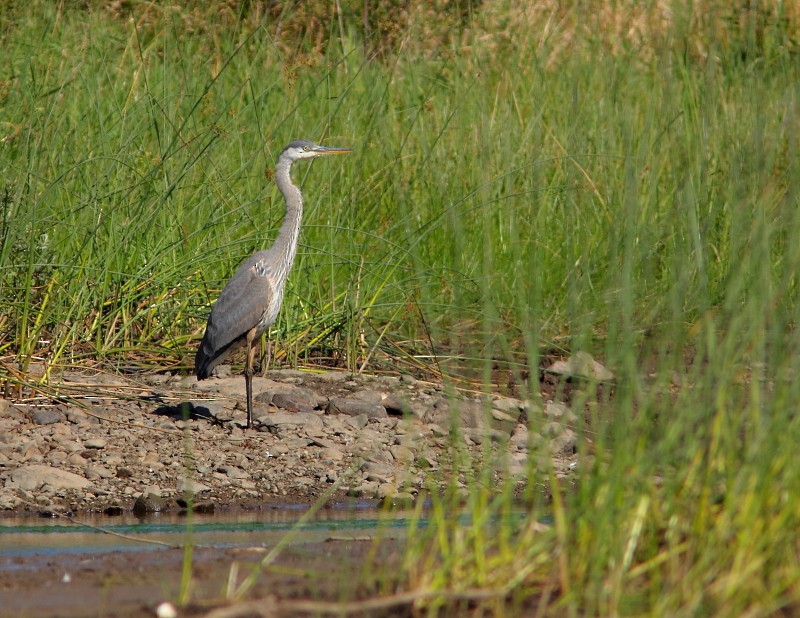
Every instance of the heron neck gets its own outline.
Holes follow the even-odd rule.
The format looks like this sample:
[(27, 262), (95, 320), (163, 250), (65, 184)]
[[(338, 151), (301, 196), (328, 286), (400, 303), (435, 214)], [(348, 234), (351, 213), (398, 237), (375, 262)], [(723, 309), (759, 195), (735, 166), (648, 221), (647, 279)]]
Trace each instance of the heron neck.
[(279, 278), (284, 281), (287, 276), (295, 257), (303, 209), (302, 196), (299, 188), (292, 183), (290, 175), (291, 162), (279, 161), (276, 167), (276, 183), (285, 200), (286, 210), (279, 234), (274, 244), (273, 249), (279, 258)]

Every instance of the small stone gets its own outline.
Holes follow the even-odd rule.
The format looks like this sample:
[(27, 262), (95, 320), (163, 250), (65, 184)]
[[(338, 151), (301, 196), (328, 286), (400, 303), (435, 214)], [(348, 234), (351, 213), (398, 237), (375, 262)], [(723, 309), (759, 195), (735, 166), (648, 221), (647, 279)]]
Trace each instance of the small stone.
[(334, 398), (329, 401), (326, 411), (329, 414), (339, 414), (356, 417), (363, 415), (370, 419), (386, 418), (388, 416), (386, 408), (379, 404), (366, 402), (355, 399), (339, 398)]
[(577, 417), (566, 404), (558, 402), (551, 402), (545, 405), (544, 412), (545, 416), (549, 418), (559, 420), (563, 422), (573, 423), (577, 421)]
[(312, 401), (304, 399), (302, 395), (292, 394), (277, 393), (273, 395), (271, 403), (277, 407), (292, 412), (301, 412), (312, 413), (314, 410), (314, 404)]
[(61, 422), (64, 418), (61, 412), (55, 409), (42, 409), (34, 412), (32, 416), (32, 421), (38, 425), (49, 425)]
[(343, 460), (345, 456), (343, 451), (337, 447), (328, 447), (320, 450), (320, 459), (327, 460), (337, 462)]
[(178, 613), (175, 607), (171, 603), (167, 602), (162, 602), (157, 606), (156, 610), (156, 614), (157, 618), (178, 618)]
[(166, 509), (166, 503), (160, 496), (153, 494), (141, 494), (136, 500), (133, 506), (133, 513), (138, 516), (141, 516), (150, 513), (160, 512)]
[(525, 403), (518, 399), (501, 396), (494, 396), (491, 403), (493, 409), (503, 412), (518, 419), (522, 411), (525, 407)]
[(67, 454), (65, 452), (58, 450), (52, 450), (47, 454), (46, 459), (49, 463), (57, 467), (58, 466), (66, 462), (67, 458)]
[(567, 359), (554, 362), (546, 371), (554, 374), (561, 375), (569, 379), (580, 379), (589, 380), (597, 382), (609, 382), (614, 380), (614, 374), (600, 363), (595, 360), (590, 354), (582, 351), (578, 351)]
[(366, 414), (360, 414), (356, 416), (349, 416), (345, 417), (345, 422), (355, 429), (360, 430), (364, 428), (368, 424), (369, 420)]
[(377, 482), (369, 481), (371, 482), (365, 482), (358, 486), (347, 490), (347, 495), (351, 497), (362, 497), (371, 498), (375, 497), (379, 486)]
[(81, 467), (85, 465), (87, 460), (83, 457), (81, 453), (73, 452), (68, 456), (67, 461), (70, 465)]
[(517, 423), (519, 417), (519, 413), (515, 416), (511, 415), (496, 409), (491, 409), (491, 426), (495, 429), (502, 431), (509, 434), (513, 431)]
[(270, 413), (257, 415), (256, 420), (271, 433), (275, 434), (279, 437), (283, 437), (289, 432), (295, 432), (302, 430), (308, 433), (323, 429), (323, 424), (321, 418), (316, 414), (308, 412), (292, 412), (278, 411)]
[(419, 468), (427, 469), (431, 469), (436, 467), (437, 461), (434, 455), (430, 453), (423, 453), (418, 456), (415, 461)]
[(37, 514), (40, 518), (56, 518), (68, 515), (72, 515), (66, 507), (59, 505), (54, 505), (50, 504), (45, 508), (38, 511)]
[(402, 445), (394, 445), (389, 448), (389, 451), (394, 459), (401, 462), (405, 462), (413, 460), (414, 456), (414, 452), (406, 446)]
[(216, 507), (214, 502), (210, 501), (202, 501), (204, 502), (199, 502), (194, 505), (194, 512), (200, 514), (214, 514)]
[(192, 479), (180, 478), (177, 483), (177, 491), (184, 493), (203, 493), (211, 490), (211, 487), (200, 482)]
[(100, 438), (91, 438), (84, 441), (84, 447), (87, 449), (104, 449), (107, 444), (107, 440)]
[(365, 446), (370, 450), (367, 459), (367, 463), (374, 463), (382, 465), (391, 464), (395, 460), (390, 451), (383, 449), (375, 450), (375, 444), (370, 442)]
[(86, 478), (92, 480), (111, 478), (113, 476), (110, 470), (100, 465), (91, 465), (86, 468), (85, 473)]
[(224, 465), (217, 467), (217, 471), (223, 473), (230, 478), (235, 479), (245, 479), (249, 478), (249, 474), (240, 468), (235, 466)]
[(494, 429), (465, 428), (462, 429), (463, 435), (477, 445), (481, 445), (487, 437), (493, 441), (501, 441), (509, 439), (508, 433)]
[(393, 509), (402, 509), (411, 508), (413, 505), (415, 500), (413, 495), (407, 492), (398, 492), (396, 493), (392, 493), (382, 498), (381, 503), (381, 507), (389, 507)]

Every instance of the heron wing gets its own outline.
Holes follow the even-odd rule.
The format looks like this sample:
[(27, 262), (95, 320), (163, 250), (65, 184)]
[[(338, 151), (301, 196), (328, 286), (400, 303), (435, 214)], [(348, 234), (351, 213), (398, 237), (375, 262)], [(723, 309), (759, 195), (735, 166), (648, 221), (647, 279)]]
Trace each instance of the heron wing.
[(195, 368), (198, 379), (203, 379), (209, 376), (214, 367), (226, 357), (229, 352), (244, 342), (248, 332), (259, 325), (265, 326), (263, 319), (271, 303), (275, 291), (270, 271), (265, 265), (259, 252), (243, 263), (228, 282), (213, 307), (195, 361)]

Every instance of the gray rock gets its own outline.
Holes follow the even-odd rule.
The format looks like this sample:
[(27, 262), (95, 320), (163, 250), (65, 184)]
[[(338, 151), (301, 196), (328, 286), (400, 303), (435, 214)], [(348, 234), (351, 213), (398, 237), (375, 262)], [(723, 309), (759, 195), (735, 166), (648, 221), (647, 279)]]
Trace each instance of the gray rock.
[(86, 463), (86, 458), (84, 458), (82, 454), (78, 452), (73, 452), (68, 456), (67, 461), (70, 465), (79, 467), (83, 467)]
[(493, 408), (491, 411), (491, 427), (509, 434), (513, 431), (517, 424), (519, 416), (519, 412), (514, 416)]
[(474, 443), (478, 445), (482, 444), (487, 439), (500, 442), (508, 440), (509, 436), (507, 432), (489, 428), (467, 428), (462, 429), (463, 435)]
[(382, 405), (384, 400), (386, 397), (386, 393), (373, 389), (362, 389), (354, 392), (348, 397), (365, 403), (368, 403)]
[(384, 418), (388, 416), (386, 409), (382, 405), (360, 401), (356, 399), (340, 398), (334, 398), (329, 401), (326, 412), (329, 414), (340, 414), (354, 417), (363, 415), (370, 419)]
[(47, 461), (54, 466), (57, 467), (65, 463), (68, 455), (64, 452), (59, 450), (52, 450), (47, 454), (46, 459)]
[(53, 438), (54, 445), (58, 446), (63, 451), (67, 453), (73, 453), (82, 451), (84, 449), (83, 445), (73, 438), (66, 436), (57, 436)]
[(431, 469), (436, 468), (437, 464), (437, 459), (434, 453), (430, 452), (426, 452), (418, 455), (415, 460), (416, 465), (420, 468), (427, 469)]
[(565, 428), (553, 441), (553, 452), (558, 455), (569, 457), (575, 454), (577, 450), (577, 434), (572, 430), (568, 428)]
[(314, 432), (323, 429), (322, 419), (316, 414), (308, 412), (296, 412), (298, 413), (276, 411), (271, 413), (257, 415), (256, 420), (269, 431), (280, 436), (289, 431), (295, 431), (302, 430), (308, 433), (309, 431)]
[(567, 359), (554, 362), (547, 370), (548, 372), (566, 377), (572, 379), (582, 379), (600, 382), (608, 382), (614, 380), (614, 374), (586, 352), (578, 351)]
[(227, 477), (233, 479), (249, 479), (250, 475), (239, 467), (235, 466), (222, 465), (222, 466), (217, 467), (217, 471), (226, 474)]
[(397, 444), (390, 447), (389, 450), (394, 460), (402, 462), (408, 462), (414, 460), (414, 453), (412, 449), (406, 446)]
[(301, 394), (292, 394), (276, 393), (272, 398), (272, 404), (277, 407), (292, 412), (299, 412), (312, 413), (314, 409), (315, 405), (314, 401), (310, 398), (305, 397)]
[(319, 447), (324, 448), (337, 448), (338, 444), (332, 440), (321, 437), (316, 437), (311, 439), (310, 445)]
[(544, 414), (547, 418), (557, 420), (566, 423), (573, 423), (577, 421), (577, 417), (566, 404), (558, 402), (550, 402), (545, 405)]
[(158, 495), (154, 494), (141, 494), (136, 500), (133, 506), (133, 514), (140, 516), (150, 513), (160, 512), (166, 510), (166, 501)]
[(345, 454), (342, 450), (337, 447), (326, 447), (321, 450), (320, 455), (320, 459), (336, 462), (341, 461), (345, 458)]
[(44, 409), (35, 411), (32, 415), (32, 421), (38, 425), (49, 425), (61, 422), (64, 418), (63, 414), (59, 410), (53, 409)]
[(381, 464), (390, 464), (394, 461), (394, 457), (392, 455), (390, 451), (382, 449), (375, 450), (375, 445), (366, 445), (371, 447), (373, 451), (370, 451), (366, 461)]
[(183, 493), (201, 493), (211, 491), (211, 487), (193, 479), (179, 478), (177, 484), (177, 491)]
[(83, 409), (76, 407), (71, 407), (66, 410), (66, 415), (67, 419), (70, 423), (82, 426), (98, 426), (101, 421), (97, 418), (86, 413)]
[(377, 495), (379, 484), (373, 481), (365, 482), (355, 487), (348, 489), (347, 495), (351, 497), (358, 497), (373, 498)]
[(518, 419), (521, 413), (526, 407), (526, 403), (518, 399), (501, 396), (494, 396), (491, 400), (491, 404), (492, 408), (513, 416)]
[(350, 373), (341, 371), (325, 371), (313, 375), (314, 379), (323, 382), (344, 382), (348, 380), (353, 376)]
[(448, 400), (443, 397), (434, 402), (433, 406), (427, 410), (422, 419), (424, 423), (436, 424), (442, 427), (451, 427), (455, 424), (460, 427), (469, 428), (480, 428), (485, 426), (489, 417), (488, 412), (489, 408), (480, 402), (465, 400)]
[(350, 416), (344, 417), (344, 422), (351, 427), (357, 431), (365, 428), (369, 421), (368, 416), (364, 414), (360, 414), (356, 416)]
[(395, 493), (390, 493), (381, 499), (381, 506), (396, 509), (404, 509), (413, 507), (415, 499), (411, 493), (405, 492), (399, 492)]
[(366, 481), (375, 481), (381, 483), (387, 483), (394, 479), (395, 473), (393, 466), (376, 462), (368, 461), (361, 465), (361, 470), (365, 475)]
[(195, 513), (202, 514), (214, 514), (216, 507), (214, 502), (210, 501), (203, 501), (195, 504), (193, 509)]
[(481, 428), (486, 425), (488, 409), (482, 403), (473, 401), (460, 401), (456, 402), (451, 402), (451, 406), (455, 406), (458, 413), (461, 427), (468, 428)]
[(59, 489), (84, 489), (91, 486), (91, 482), (85, 478), (76, 474), (45, 465), (34, 464), (18, 468), (10, 473), (11, 482), (16, 486), (29, 491), (35, 491), (46, 485)]
[(412, 416), (418, 419), (422, 420), (425, 416), (428, 410), (428, 406), (419, 401), (413, 400), (402, 394), (390, 394), (382, 400), (381, 405), (383, 405), (389, 415), (400, 416)]
[(85, 474), (86, 478), (92, 480), (112, 478), (113, 476), (112, 472), (103, 466), (99, 465), (91, 465), (86, 468)]

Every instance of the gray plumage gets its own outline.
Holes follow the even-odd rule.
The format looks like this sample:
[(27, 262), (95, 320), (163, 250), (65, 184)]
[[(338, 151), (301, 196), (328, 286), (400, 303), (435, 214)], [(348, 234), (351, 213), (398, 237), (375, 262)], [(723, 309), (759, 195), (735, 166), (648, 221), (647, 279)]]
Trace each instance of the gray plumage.
[(285, 199), (286, 213), (278, 235), (272, 247), (255, 253), (241, 264), (224, 288), (212, 309), (203, 338), (196, 354), (195, 368), (198, 381), (210, 377), (214, 368), (232, 351), (243, 344), (247, 347), (245, 375), (247, 403), (247, 426), (252, 428), (252, 372), (255, 348), (259, 338), (276, 319), (282, 303), (286, 279), (294, 261), (302, 216), (303, 201), (300, 189), (291, 182), (290, 172), (293, 162), (328, 155), (350, 153), (350, 149), (321, 146), (305, 140), (297, 140), (287, 145), (278, 157), (275, 173), (276, 184)]

